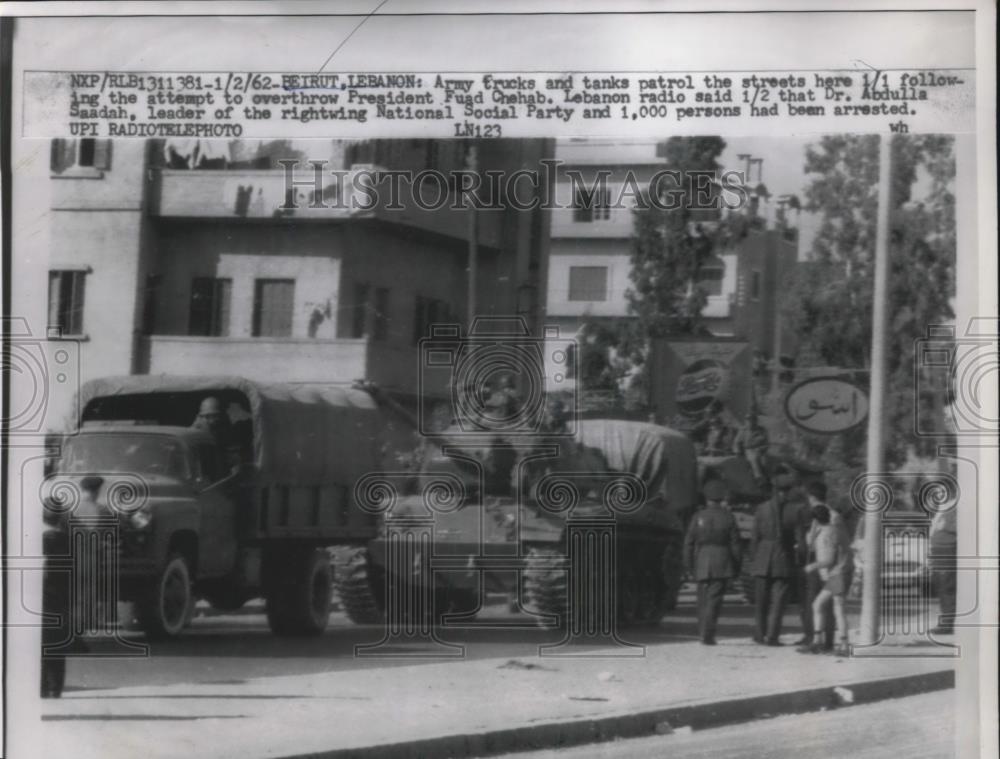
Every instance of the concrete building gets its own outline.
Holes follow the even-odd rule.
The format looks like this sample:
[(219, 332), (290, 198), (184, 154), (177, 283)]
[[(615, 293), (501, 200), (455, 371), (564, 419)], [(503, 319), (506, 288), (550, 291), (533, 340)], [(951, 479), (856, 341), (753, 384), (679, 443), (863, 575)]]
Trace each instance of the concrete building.
[[(416, 207), (408, 188), (399, 197), (401, 208), (392, 209), (382, 191), (372, 207), (355, 208), (357, 172), (376, 168), (450, 171), (462, 168), (469, 142), (405, 140), (347, 144), (316, 141), (305, 155), (284, 144), (81, 140), (52, 141), (52, 244), (49, 283), (49, 337), (80, 341), (82, 379), (127, 373), (234, 374), (265, 380), (347, 382), (364, 378), (409, 395), (417, 391), (419, 367), (418, 342), (433, 322), (452, 322), (468, 328), (471, 218), (475, 214), (475, 308), (477, 315), (522, 315), (534, 329), (542, 304), (537, 284), (545, 274), (547, 228), (541, 212), (499, 207), (476, 211), (450, 208), (455, 186), (439, 188), (446, 200), (435, 208)], [(478, 144), (478, 168), (509, 171), (544, 158), (544, 140)], [(278, 157), (301, 158), (290, 189)], [(318, 158), (326, 162), (319, 176), (303, 163)], [(356, 172), (337, 183), (327, 169), (350, 171)]]

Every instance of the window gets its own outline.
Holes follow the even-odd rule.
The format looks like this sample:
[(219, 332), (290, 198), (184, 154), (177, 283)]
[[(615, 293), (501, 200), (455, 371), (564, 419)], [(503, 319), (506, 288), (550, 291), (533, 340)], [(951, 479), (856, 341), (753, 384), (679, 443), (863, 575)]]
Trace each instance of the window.
[(569, 289), (568, 300), (573, 301), (607, 301), (607, 280), (608, 268), (603, 266), (588, 266), (580, 267), (572, 266), (569, 270)]
[(224, 475), (224, 471), (220, 457), (218, 447), (213, 445), (198, 445), (196, 450), (198, 467), (199, 471), (197, 476), (203, 486), (207, 486), (221, 479)]
[(368, 283), (356, 283), (354, 287), (354, 296), (352, 310), (352, 329), (351, 336), (354, 338), (362, 338), (366, 335), (369, 292), (370, 289)]
[(756, 301), (760, 299), (761, 281), (761, 275), (760, 271), (754, 270), (751, 277), (751, 286), (750, 299)]
[(292, 335), (292, 324), (294, 297), (294, 280), (268, 279), (260, 279), (255, 281), (255, 290), (253, 320), (253, 337), (286, 337)]
[(718, 267), (703, 267), (699, 269), (697, 282), (700, 288), (707, 296), (718, 296), (722, 294), (722, 288), (724, 272), (724, 268)]
[(565, 361), (566, 379), (576, 379), (577, 347), (575, 343), (571, 343), (566, 346), (565, 355)]
[(58, 270), (49, 272), (48, 315), (48, 329), (59, 329), (63, 335), (83, 335), (83, 316), (86, 270)]
[(188, 334), (202, 336), (228, 336), (231, 295), (231, 280), (199, 277), (192, 280), (189, 327)]
[(389, 315), (389, 288), (375, 288), (374, 297), (374, 321), (373, 338), (376, 340), (384, 340), (388, 337)]
[(610, 191), (607, 187), (600, 185), (590, 190), (577, 188), (574, 200), (574, 222), (589, 222), (609, 219), (611, 202)]
[(50, 168), (53, 173), (60, 174), (69, 169), (75, 167), (93, 170), (95, 174), (110, 169), (111, 153), (111, 141), (91, 138), (84, 138), (79, 140), (65, 139), (54, 139), (51, 144), (50, 163)]
[(450, 305), (445, 301), (417, 296), (415, 308), (413, 343), (418, 344), (419, 340), (430, 335), (431, 326), (435, 324), (444, 324), (452, 321)]
[(142, 334), (147, 335), (152, 335), (155, 331), (157, 315), (159, 307), (159, 294), (162, 283), (162, 276), (157, 274), (151, 274), (146, 276), (146, 281), (143, 296), (143, 302), (141, 328)]

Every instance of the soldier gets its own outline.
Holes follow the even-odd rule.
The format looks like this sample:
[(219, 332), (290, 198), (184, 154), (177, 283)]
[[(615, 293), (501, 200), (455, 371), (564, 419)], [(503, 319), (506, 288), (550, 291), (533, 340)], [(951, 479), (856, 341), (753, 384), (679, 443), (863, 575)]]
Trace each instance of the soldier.
[(701, 642), (706, 645), (716, 645), (715, 632), (721, 609), (727, 581), (735, 576), (740, 562), (740, 537), (734, 517), (724, 505), (727, 495), (725, 485), (720, 481), (714, 479), (707, 481), (702, 492), (707, 504), (693, 518), (686, 536), (684, 550), (685, 564), (697, 582), (698, 623)]
[(192, 428), (205, 430), (211, 435), (224, 458), (228, 467), (238, 467), (242, 462), (244, 453), (235, 438), (234, 432), (229, 417), (225, 412), (219, 399), (213, 396), (207, 396), (200, 404), (198, 415), (193, 423)]
[(759, 504), (755, 517), (750, 550), (752, 558), (751, 572), (755, 578), (755, 621), (756, 627), (754, 640), (758, 643), (779, 647), (782, 620), (789, 583), (795, 572), (795, 546), (800, 524), (799, 509), (789, 502), (789, 496), (796, 483), (794, 474), (788, 469), (780, 469), (775, 472), (772, 499)]
[(733, 454), (744, 456), (750, 465), (758, 485), (763, 485), (766, 481), (764, 470), (764, 466), (769, 444), (769, 439), (766, 430), (760, 425), (755, 411), (751, 411), (746, 416), (745, 422), (736, 435), (733, 442)]

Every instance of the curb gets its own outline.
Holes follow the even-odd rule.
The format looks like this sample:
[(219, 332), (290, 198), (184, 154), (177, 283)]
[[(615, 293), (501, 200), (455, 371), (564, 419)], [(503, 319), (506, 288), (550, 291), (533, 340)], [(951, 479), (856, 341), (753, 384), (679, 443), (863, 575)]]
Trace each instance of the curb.
[[(838, 708), (947, 689), (955, 687), (955, 671), (951, 669), (929, 673), (802, 690), (679, 707), (669, 707), (630, 714), (566, 722), (534, 725), (475, 734), (453, 735), (407, 742), (341, 749), (315, 753), (285, 755), (282, 759), (396, 759), (457, 759), (596, 743), (621, 738), (646, 737), (686, 727), (698, 730), (778, 716)], [(851, 700), (845, 703), (845, 691), (849, 691)]]

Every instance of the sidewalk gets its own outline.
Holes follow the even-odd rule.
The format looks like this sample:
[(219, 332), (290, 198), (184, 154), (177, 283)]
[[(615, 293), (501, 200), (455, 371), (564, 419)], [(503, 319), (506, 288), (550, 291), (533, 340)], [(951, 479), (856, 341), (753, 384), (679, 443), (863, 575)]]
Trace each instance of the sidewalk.
[[(471, 756), (665, 732), (684, 727), (700, 728), (777, 714), (809, 711), (954, 686), (954, 659), (920, 656), (942, 652), (900, 640), (900, 658), (859, 658), (799, 655), (792, 646), (769, 649), (745, 639), (730, 639), (709, 648), (693, 642), (647, 647), (644, 658), (529, 657), (428, 663), (297, 676), (264, 678), (233, 684), (187, 684), (68, 692), (62, 699), (42, 702), (45, 755), (83, 757), (140, 756), (144, 759), (187, 757), (238, 757), (245, 759), (308, 756)], [(608, 649), (576, 649), (596, 657)]]

